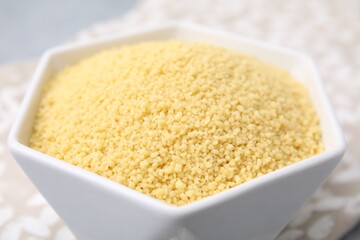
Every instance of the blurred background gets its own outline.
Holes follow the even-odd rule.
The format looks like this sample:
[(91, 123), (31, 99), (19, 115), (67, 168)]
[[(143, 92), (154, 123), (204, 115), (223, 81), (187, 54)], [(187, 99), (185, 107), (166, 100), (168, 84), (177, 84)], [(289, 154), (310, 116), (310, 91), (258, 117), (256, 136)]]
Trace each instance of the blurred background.
[[(360, 88), (360, 0), (317, 0), (311, 1), (289, 0), (185, 0), (181, 1), (161, 0), (30, 0), (0, 0), (0, 195), (0, 240), (25, 239), (45, 239), (68, 240), (73, 239), (71, 234), (17, 166), (8, 152), (5, 143), (8, 132), (40, 55), (48, 48), (67, 42), (84, 41), (150, 24), (156, 24), (177, 20), (194, 22), (293, 48), (310, 55), (318, 65), (327, 90), (333, 103), (338, 117), (344, 129), (348, 145), (348, 150), (341, 165), (325, 185), (304, 208), (278, 239), (285, 240), (313, 240), (329, 239), (356, 240), (360, 239), (360, 227), (357, 222), (360, 217), (360, 153), (358, 148), (360, 124), (359, 96)], [(27, 225), (21, 225), (26, 214)]]
[(78, 31), (93, 24), (98, 21), (119, 17), (133, 7), (137, 1), (133, 0), (63, 0), (59, 1), (51, 0), (31, 0), (27, 1), (21, 0), (0, 0), (0, 63), (12, 62), (21, 59), (36, 58), (47, 49), (51, 47), (62, 43), (69, 40)]

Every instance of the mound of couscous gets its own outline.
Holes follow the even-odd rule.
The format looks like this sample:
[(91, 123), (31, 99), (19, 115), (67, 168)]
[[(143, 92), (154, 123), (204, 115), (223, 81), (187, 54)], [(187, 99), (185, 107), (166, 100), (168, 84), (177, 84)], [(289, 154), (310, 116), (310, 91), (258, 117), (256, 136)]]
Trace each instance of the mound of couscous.
[(314, 155), (322, 151), (321, 132), (318, 119), (305, 87), (291, 77), (288, 73), (243, 54), (207, 44), (176, 41), (161, 41), (144, 43), (105, 50), (64, 69), (55, 74), (45, 87), (35, 121), (30, 146), (39, 151), (85, 169), (170, 204), (181, 206), (215, 194)]

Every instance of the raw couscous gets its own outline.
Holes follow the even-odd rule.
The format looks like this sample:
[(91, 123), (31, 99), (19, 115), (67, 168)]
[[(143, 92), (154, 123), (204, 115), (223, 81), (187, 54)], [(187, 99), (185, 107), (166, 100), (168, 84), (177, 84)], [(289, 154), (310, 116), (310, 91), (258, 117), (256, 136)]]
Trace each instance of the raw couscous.
[(319, 153), (323, 150), (319, 121), (308, 95), (307, 89), (286, 72), (243, 54), (208, 44), (177, 41), (161, 41), (144, 43), (107, 49), (62, 70), (55, 74), (46, 85), (35, 120), (30, 146), (39, 151), (100, 175), (172, 205), (181, 206), (215, 194)]

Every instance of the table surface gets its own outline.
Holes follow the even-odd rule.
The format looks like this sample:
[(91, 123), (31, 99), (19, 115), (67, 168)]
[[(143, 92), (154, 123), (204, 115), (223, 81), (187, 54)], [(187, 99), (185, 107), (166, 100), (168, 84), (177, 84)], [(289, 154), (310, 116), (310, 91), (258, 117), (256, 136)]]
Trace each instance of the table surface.
[(78, 31), (96, 22), (119, 17), (133, 7), (136, 1), (130, 0), (94, 0), (90, 1), (84, 0), (66, 0), (58, 1), (36, 0), (27, 1), (17, 0), (0, 0), (0, 31), (2, 36), (0, 38), (0, 64), (8, 62), (13, 62), (25, 59), (39, 57), (40, 54), (47, 49), (68, 40)]
[[(120, 0), (122, 1), (110, 0), (106, 1), (98, 0), (89, 1), (85, 0), (79, 0), (75, 1), (69, 0), (57, 1), (35, 0), (30, 1), (12, 0), (0, 0), (0, 30), (2, 37), (0, 39), (0, 64), (25, 59), (38, 57), (44, 50), (52, 46), (63, 42), (72, 37), (72, 35), (81, 29), (97, 21), (121, 16), (135, 5), (136, 1), (128, 0)], [(360, 224), (354, 230), (344, 237), (343, 240), (351, 240), (360, 239)]]

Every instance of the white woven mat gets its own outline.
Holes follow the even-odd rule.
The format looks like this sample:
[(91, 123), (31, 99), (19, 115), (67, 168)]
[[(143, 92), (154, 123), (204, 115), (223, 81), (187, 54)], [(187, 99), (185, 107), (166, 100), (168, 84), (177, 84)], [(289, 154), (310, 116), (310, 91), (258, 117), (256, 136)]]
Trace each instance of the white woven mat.
[[(86, 41), (100, 36), (128, 30), (135, 27), (180, 19), (203, 24), (297, 49), (313, 57), (318, 65), (336, 112), (345, 132), (348, 145), (347, 152), (341, 164), (321, 189), (317, 192), (306, 206), (302, 209), (278, 238), (282, 240), (311, 239), (338, 239), (360, 219), (360, 150), (357, 146), (360, 141), (360, 1), (354, 0), (337, 1), (263, 0), (224, 0), (186, 0), (180, 1), (158, 0), (142, 1), (131, 13), (122, 18), (97, 24), (77, 35), (73, 41)], [(10, 155), (5, 144), (7, 134), (36, 63), (31, 61), (0, 67), (0, 240), (25, 239), (31, 240), (42, 239), (71, 240), (73, 236), (21, 171)]]

